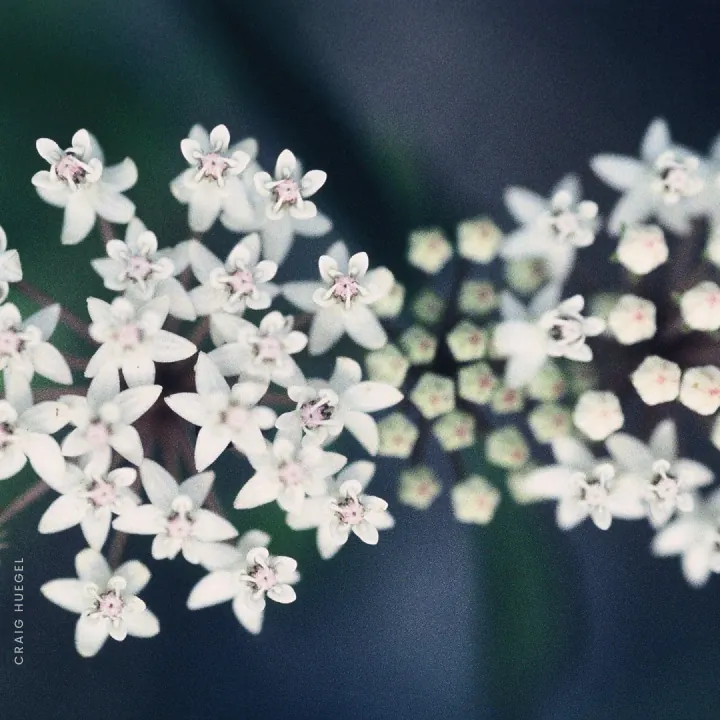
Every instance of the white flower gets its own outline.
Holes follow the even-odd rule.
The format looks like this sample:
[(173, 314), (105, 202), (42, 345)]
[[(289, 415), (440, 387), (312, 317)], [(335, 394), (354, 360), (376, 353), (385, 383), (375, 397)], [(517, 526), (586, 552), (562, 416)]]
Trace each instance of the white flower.
[(622, 427), (624, 423), (624, 417), (620, 403), (616, 395), (611, 392), (587, 391), (581, 395), (576, 405), (573, 415), (573, 422), (587, 437), (594, 441), (601, 441)]
[(452, 246), (441, 229), (437, 228), (414, 230), (410, 235), (407, 255), (409, 263), (429, 274), (438, 274), (454, 254)]
[(181, 141), (181, 150), (190, 167), (171, 183), (171, 191), (178, 201), (189, 206), (188, 221), (191, 229), (197, 233), (206, 232), (222, 212), (228, 212), (246, 219), (253, 215), (245, 184), (239, 177), (257, 153), (257, 143), (252, 139), (247, 139), (230, 147), (230, 133), (225, 125), (217, 125), (209, 135), (201, 125), (195, 125), (191, 130), (188, 137)]
[(653, 225), (632, 225), (623, 229), (616, 253), (618, 261), (626, 268), (636, 275), (646, 275), (667, 261), (669, 254), (668, 248), (663, 231), (660, 227)]
[(379, 433), (375, 420), (368, 414), (394, 406), (402, 399), (403, 394), (388, 384), (362, 380), (361, 366), (351, 358), (339, 357), (336, 361), (333, 374), (328, 381), (312, 380), (305, 386), (291, 386), (288, 390), (288, 395), (298, 405), (295, 410), (282, 415), (277, 419), (276, 427), (285, 432), (298, 434), (303, 433), (313, 444), (323, 444), (337, 437), (345, 427), (371, 455), (377, 454), (379, 443)]
[(464, 523), (471, 523), (483, 525), (488, 524), (494, 516), (497, 507), (500, 501), (500, 492), (481, 477), (473, 476), (452, 487), (451, 494), (453, 512), (457, 520)]
[(303, 333), (293, 330), (293, 316), (283, 316), (279, 311), (273, 311), (264, 316), (257, 327), (244, 319), (225, 314), (218, 317), (215, 324), (216, 338), (228, 342), (208, 354), (210, 358), (224, 376), (238, 376), (242, 378), (260, 380), (266, 384), (273, 382), (283, 387), (300, 384), (305, 380), (302, 373), (291, 356), (301, 351), (307, 345), (307, 336)]
[(288, 513), (301, 512), (306, 496), (313, 497), (325, 495), (327, 487), (326, 480), (340, 471), (346, 464), (347, 458), (339, 453), (327, 452), (316, 446), (302, 443), (281, 433), (277, 433), (273, 443), (263, 452), (254, 453), (249, 459), (256, 472), (241, 489), (235, 498), (234, 507), (238, 509), (250, 508), (276, 501), (281, 509)]
[(714, 331), (720, 328), (720, 288), (715, 282), (705, 281), (698, 284), (683, 294), (680, 300), (681, 313), (684, 321), (691, 329), (705, 331)]
[(55, 533), (80, 524), (84, 536), (89, 546), (96, 550), (100, 550), (106, 541), (110, 528), (113, 513), (120, 514), (140, 504), (140, 500), (130, 488), (137, 478), (137, 471), (133, 468), (120, 468), (110, 471), (104, 460), (96, 461), (91, 460), (82, 467), (67, 463), (64, 476), (54, 477), (46, 482), (61, 495), (51, 504), (41, 518), (38, 528), (39, 533)]
[(261, 531), (253, 530), (240, 537), (236, 547), (223, 546), (222, 561), (205, 565), (211, 572), (199, 581), (190, 593), (187, 603), (189, 609), (194, 610), (212, 606), (232, 600), (232, 607), (238, 621), (251, 633), (258, 634), (263, 624), (265, 604), (265, 596), (279, 603), (292, 603), (295, 599), (295, 592), (291, 586), (299, 580), (296, 561), (289, 557), (270, 555), (266, 548), (271, 538)]
[(75, 630), (75, 647), (82, 657), (91, 657), (97, 654), (109, 636), (118, 641), (124, 640), (127, 635), (144, 638), (154, 637), (160, 631), (159, 623), (156, 617), (137, 596), (149, 582), (151, 574), (145, 565), (136, 560), (128, 561), (113, 571), (103, 556), (95, 550), (88, 548), (81, 551), (75, 558), (75, 565), (78, 578), (57, 579), (44, 584), (39, 590), (47, 599), (66, 610), (80, 615)]
[(673, 420), (665, 420), (657, 425), (647, 445), (628, 434), (619, 432), (606, 439), (606, 446), (616, 463), (637, 482), (647, 507), (648, 516), (655, 527), (665, 524), (676, 511), (689, 512), (694, 508), (693, 493), (697, 488), (710, 484), (714, 474), (704, 465), (689, 459), (678, 458), (676, 425)]
[(75, 428), (63, 439), (62, 452), (67, 458), (91, 454), (99, 464), (109, 467), (113, 450), (134, 464), (139, 465), (143, 457), (143, 447), (138, 431), (131, 425), (149, 410), (157, 400), (162, 390), (161, 385), (152, 385), (130, 388), (121, 392), (119, 378), (114, 368), (109, 366), (102, 369), (89, 384), (86, 397), (70, 395), (59, 398), (67, 410), (67, 418)]
[(679, 366), (658, 356), (648, 356), (631, 375), (631, 382), (646, 405), (654, 405), (675, 400), (678, 396), (680, 389), (681, 370)]
[(609, 313), (607, 324), (616, 339), (623, 345), (631, 345), (652, 338), (656, 332), (656, 306), (650, 301), (631, 294), (621, 295)]
[(254, 176), (255, 188), (260, 195), (268, 198), (266, 209), (267, 217), (272, 220), (281, 218), (286, 212), (295, 219), (308, 219), (313, 217), (318, 213), (315, 204), (307, 199), (316, 193), (326, 183), (327, 175), (324, 171), (314, 170), (301, 174), (297, 161), (293, 153), (286, 149), (281, 152), (277, 159), (275, 169), (274, 178), (268, 173), (263, 171), (257, 172)]
[(247, 236), (235, 245), (224, 263), (198, 241), (193, 242), (189, 249), (190, 262), (194, 273), (201, 285), (193, 289), (190, 294), (199, 315), (211, 315), (222, 312), (234, 314), (242, 314), (246, 308), (253, 309), (265, 309), (269, 307), (273, 298), (278, 292), (278, 287), (270, 282), (277, 272), (277, 264), (269, 260), (260, 260), (261, 244), (260, 237), (256, 232)]
[(180, 551), (188, 562), (196, 565), (201, 561), (206, 544), (231, 539), (238, 535), (233, 525), (218, 515), (202, 508), (214, 479), (214, 473), (208, 472), (192, 476), (179, 485), (167, 471), (155, 462), (145, 458), (140, 466), (140, 473), (143, 487), (151, 504), (147, 504), (128, 510), (113, 521), (113, 528), (122, 532), (155, 536), (151, 551), (154, 559), (174, 559)]
[(309, 333), (309, 353), (315, 355), (322, 354), (334, 345), (345, 332), (358, 344), (367, 349), (380, 349), (387, 341), (387, 335), (370, 306), (390, 292), (394, 282), (393, 274), (384, 266), (368, 271), (369, 258), (363, 251), (348, 258), (348, 251), (343, 242), (337, 242), (319, 260), (319, 270), (323, 283), (309, 282), (297, 282), (285, 284), (282, 292), (288, 300), (306, 312), (315, 313)]
[(137, 308), (127, 298), (119, 297), (110, 304), (96, 298), (88, 298), (87, 303), (92, 322), (89, 329), (91, 337), (101, 345), (91, 358), (85, 370), (85, 377), (93, 378), (104, 366), (115, 368), (116, 372), (121, 370), (128, 385), (132, 387), (153, 384), (155, 377), (155, 362), (168, 363), (186, 359), (198, 351), (192, 342), (162, 328), (168, 314), (170, 298), (162, 295)]
[(122, 193), (133, 187), (137, 180), (137, 169), (134, 162), (129, 158), (117, 165), (105, 168), (101, 149), (92, 135), (83, 129), (74, 134), (71, 147), (63, 151), (54, 141), (46, 138), (39, 139), (36, 144), (38, 152), (51, 166), (50, 170), (39, 171), (31, 178), (41, 198), (50, 204), (65, 209), (61, 240), (62, 244), (77, 244), (87, 237), (95, 223), (97, 215), (111, 223), (127, 224), (134, 215), (135, 207)]
[(642, 142), (640, 160), (624, 156), (608, 154), (595, 157), (591, 162), (591, 166), (596, 175), (613, 188), (624, 193), (609, 219), (609, 231), (614, 234), (620, 233), (624, 227), (654, 216), (663, 224), (679, 234), (686, 234), (690, 229), (690, 218), (703, 210), (698, 197), (703, 188), (705, 169), (699, 159), (686, 149), (672, 143), (667, 125), (663, 119), (655, 119), (649, 126)]
[(427, 510), (443, 490), (432, 470), (425, 466), (417, 466), (404, 470), (400, 476), (400, 487), (398, 493), (398, 499), (403, 503), (418, 510)]
[(93, 267), (103, 279), (105, 287), (116, 292), (124, 292), (136, 305), (159, 296), (168, 296), (170, 303), (170, 314), (182, 320), (194, 320), (196, 316), (195, 309), (186, 290), (176, 277), (185, 268), (176, 265), (175, 260), (184, 249), (159, 249), (155, 234), (147, 230), (144, 224), (137, 218), (132, 218), (127, 227), (124, 241), (113, 239), (106, 244), (107, 257), (90, 261)]
[(679, 396), (680, 402), (690, 409), (702, 415), (710, 415), (716, 412), (720, 406), (720, 369), (715, 366), (709, 365), (704, 367), (690, 368), (683, 373)]
[(7, 250), (7, 237), (5, 231), (0, 226), (0, 303), (5, 301), (9, 292), (9, 283), (22, 281), (23, 275), (19, 254), (17, 250)]
[(574, 175), (567, 175), (555, 186), (548, 201), (534, 192), (518, 187), (508, 188), (505, 193), (505, 203), (514, 219), (523, 226), (507, 237), (500, 251), (502, 256), (509, 259), (542, 258), (547, 261), (553, 278), (562, 281), (572, 269), (575, 260), (576, 248), (587, 247), (593, 243), (598, 225), (598, 205), (589, 201), (581, 201), (581, 189), (579, 179)]
[(272, 428), (276, 418), (275, 413), (267, 407), (257, 405), (267, 391), (267, 384), (247, 382), (240, 382), (230, 387), (207, 354), (200, 353), (195, 368), (195, 378), (197, 393), (179, 393), (166, 397), (165, 401), (172, 410), (189, 422), (200, 427), (195, 448), (195, 465), (199, 472), (210, 466), (231, 442), (240, 452), (250, 456), (256, 452), (262, 452), (266, 446), (261, 430)]
[(299, 530), (317, 527), (317, 544), (321, 557), (328, 559), (335, 555), (347, 541), (351, 533), (367, 544), (376, 545), (379, 539), (378, 530), (388, 529), (394, 526), (394, 520), (387, 510), (387, 503), (380, 498), (363, 494), (364, 490), (375, 472), (375, 463), (360, 460), (350, 465), (339, 474), (336, 481), (328, 483), (328, 497), (306, 499), (302, 512), (288, 514), (286, 521), (292, 529)]

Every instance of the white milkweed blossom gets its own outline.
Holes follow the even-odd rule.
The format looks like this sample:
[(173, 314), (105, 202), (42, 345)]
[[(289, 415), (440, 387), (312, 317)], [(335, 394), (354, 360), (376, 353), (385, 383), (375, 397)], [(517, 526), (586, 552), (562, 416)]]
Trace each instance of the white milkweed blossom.
[(156, 617), (136, 594), (142, 591), (150, 580), (151, 574), (145, 565), (135, 560), (129, 561), (112, 571), (105, 559), (97, 550), (86, 548), (79, 553), (74, 560), (78, 578), (57, 579), (44, 584), (39, 590), (47, 599), (64, 609), (80, 615), (75, 630), (75, 648), (82, 657), (91, 657), (97, 654), (109, 636), (120, 642), (129, 635), (134, 637), (149, 638), (158, 634), (160, 627)]
[(600, 441), (605, 439), (614, 432), (620, 429), (624, 423), (624, 417), (619, 400), (613, 392), (587, 391), (580, 396), (573, 413), (573, 421), (576, 427), (590, 439), (594, 441)]
[(107, 539), (113, 514), (118, 515), (140, 504), (140, 499), (130, 488), (137, 478), (137, 471), (133, 468), (118, 468), (110, 471), (104, 459), (95, 460), (91, 459), (82, 467), (69, 463), (63, 476), (50, 478), (45, 481), (60, 494), (47, 509), (40, 520), (38, 531), (43, 534), (59, 532), (79, 524), (89, 546), (99, 552)]
[(617, 260), (626, 268), (636, 275), (646, 275), (666, 262), (669, 256), (669, 252), (665, 236), (661, 228), (655, 225), (631, 225), (624, 229), (616, 251)]
[(320, 555), (325, 559), (333, 557), (347, 542), (351, 534), (355, 534), (363, 543), (374, 545), (378, 543), (380, 530), (389, 529), (394, 526), (394, 521), (387, 509), (387, 502), (378, 497), (367, 495), (363, 492), (375, 472), (375, 464), (367, 461), (356, 461), (341, 471), (336, 480), (328, 483), (328, 496), (319, 498), (310, 498), (305, 501), (301, 512), (288, 514), (286, 521), (291, 528), (297, 530), (317, 528), (317, 544)]
[(239, 176), (243, 173), (257, 153), (257, 142), (252, 139), (247, 139), (230, 147), (230, 133), (225, 125), (217, 125), (209, 135), (201, 125), (195, 125), (191, 130), (188, 137), (181, 141), (181, 151), (190, 167), (171, 182), (171, 192), (180, 203), (188, 205), (188, 222), (193, 232), (200, 233), (208, 231), (221, 213), (240, 217), (244, 220), (250, 219), (253, 213), (245, 185)]
[(323, 444), (337, 437), (345, 427), (371, 455), (376, 455), (379, 447), (379, 431), (376, 423), (369, 413), (380, 411), (396, 405), (403, 397), (402, 393), (389, 384), (362, 380), (362, 370), (359, 364), (350, 358), (340, 357), (336, 359), (334, 372), (328, 381), (312, 380), (306, 386), (291, 386), (288, 390), (288, 395), (297, 405), (296, 409), (277, 418), (276, 427), (281, 431), (297, 435), (304, 434), (307, 440), (315, 444)]
[(277, 416), (271, 409), (257, 404), (266, 393), (267, 385), (262, 383), (240, 382), (230, 387), (210, 358), (205, 353), (200, 353), (195, 368), (195, 378), (197, 393), (179, 393), (166, 397), (165, 401), (172, 410), (189, 422), (200, 427), (195, 448), (195, 465), (199, 472), (210, 466), (231, 443), (242, 453), (249, 455), (264, 450), (265, 441), (261, 431), (271, 428)]
[(178, 484), (166, 470), (153, 461), (145, 459), (140, 466), (142, 485), (150, 502), (125, 512), (113, 521), (113, 529), (132, 534), (155, 535), (151, 550), (154, 559), (173, 559), (181, 552), (189, 563), (196, 564), (200, 562), (207, 546), (212, 553), (212, 543), (227, 540), (237, 536), (237, 531), (232, 524), (217, 514), (202, 508), (214, 480), (214, 473), (208, 472), (195, 475)]
[(6, 300), (9, 293), (9, 283), (13, 283), (21, 281), (23, 277), (22, 267), (18, 251), (13, 249), (8, 250), (7, 236), (3, 228), (0, 226), (0, 304)]
[(575, 259), (576, 249), (591, 245), (594, 241), (598, 225), (598, 206), (595, 202), (581, 200), (581, 187), (577, 176), (571, 174), (564, 177), (553, 189), (549, 201), (533, 192), (519, 187), (508, 188), (505, 193), (505, 203), (514, 219), (523, 226), (507, 237), (499, 252), (505, 259), (516, 259), (538, 257), (548, 261), (552, 278), (562, 281), (572, 269)]
[(608, 315), (607, 324), (609, 329), (617, 341), (624, 345), (631, 345), (654, 337), (656, 330), (656, 306), (650, 301), (631, 294), (625, 294), (619, 298)]
[(655, 405), (675, 400), (680, 392), (681, 370), (677, 364), (657, 356), (648, 356), (631, 375), (631, 381), (644, 403), (648, 405)]
[(85, 239), (92, 229), (98, 216), (112, 223), (127, 224), (135, 213), (135, 205), (122, 194), (134, 186), (137, 181), (137, 169), (130, 157), (115, 166), (105, 167), (102, 151), (95, 138), (87, 130), (81, 129), (73, 136), (70, 147), (63, 151), (52, 139), (40, 138), (36, 144), (38, 153), (51, 165), (50, 170), (37, 171), (32, 179), (39, 196), (50, 204), (65, 209), (61, 240), (62, 244), (76, 244)]
[(270, 541), (270, 536), (258, 530), (251, 530), (240, 537), (236, 547), (220, 546), (215, 556), (207, 555), (213, 559), (202, 563), (210, 572), (195, 585), (188, 598), (188, 609), (195, 610), (231, 601), (234, 613), (239, 623), (252, 634), (258, 634), (262, 629), (265, 606), (265, 595), (276, 602), (285, 604), (295, 601), (295, 593), (292, 587), (300, 578), (296, 570), (297, 564), (294, 559), (282, 556), (271, 556), (266, 548)]
[(678, 457), (676, 425), (673, 420), (665, 420), (656, 426), (647, 445), (629, 434), (618, 432), (607, 439), (606, 446), (617, 465), (637, 483), (643, 499), (646, 504), (649, 519), (655, 527), (665, 524), (676, 511), (688, 512), (694, 508), (693, 494), (696, 489), (712, 482), (713, 474), (707, 467), (695, 461)]
[(367, 253), (359, 252), (348, 258), (347, 248), (343, 242), (336, 242), (319, 260), (319, 271), (323, 282), (299, 282), (287, 283), (283, 288), (283, 294), (289, 301), (307, 312), (314, 313), (309, 335), (309, 353), (315, 355), (325, 353), (346, 333), (358, 344), (370, 350), (379, 349), (387, 342), (387, 335), (370, 306), (390, 293), (394, 283), (394, 277), (388, 269), (383, 267), (368, 271), (369, 261)]
[(306, 497), (317, 497), (325, 494), (327, 489), (326, 480), (340, 471), (347, 462), (347, 457), (338, 453), (325, 451), (316, 446), (300, 442), (300, 437), (292, 437), (278, 432), (273, 442), (269, 444), (264, 452), (255, 453), (248, 459), (256, 472), (244, 485), (235, 498), (234, 507), (238, 509), (250, 508), (276, 501), (281, 509), (288, 513), (301, 512)]
[(596, 175), (611, 187), (624, 193), (611, 214), (608, 225), (611, 233), (618, 234), (626, 227), (654, 216), (663, 225), (680, 234), (686, 234), (690, 229), (690, 219), (702, 210), (702, 204), (698, 200), (705, 183), (705, 168), (699, 158), (686, 149), (672, 143), (668, 127), (663, 119), (654, 119), (646, 131), (641, 145), (640, 160), (624, 156), (609, 154), (597, 156), (591, 162), (591, 166)]
[(691, 329), (703, 331), (714, 331), (720, 329), (720, 286), (711, 281), (705, 281), (698, 284), (683, 294), (680, 300), (680, 307), (683, 320)]
[(162, 328), (169, 312), (170, 298), (161, 295), (137, 308), (128, 298), (118, 297), (111, 304), (91, 296), (87, 301), (88, 311), (92, 320), (89, 330), (92, 339), (101, 345), (89, 361), (85, 371), (85, 376), (92, 379), (103, 367), (114, 367), (117, 373), (121, 371), (127, 384), (131, 387), (153, 384), (155, 377), (155, 363), (175, 362), (192, 356), (197, 350), (192, 342)]
[(683, 372), (679, 395), (679, 399), (682, 404), (701, 415), (713, 415), (720, 407), (720, 368), (711, 365), (701, 367), (691, 368)]

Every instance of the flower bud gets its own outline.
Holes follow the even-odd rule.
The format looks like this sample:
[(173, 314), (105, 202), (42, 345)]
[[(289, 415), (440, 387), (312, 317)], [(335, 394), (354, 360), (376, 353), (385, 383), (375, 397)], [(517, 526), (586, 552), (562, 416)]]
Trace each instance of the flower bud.
[(648, 405), (654, 405), (675, 400), (680, 390), (681, 371), (679, 366), (658, 356), (648, 356), (631, 376), (631, 381), (644, 403)]
[(680, 301), (681, 314), (686, 324), (692, 329), (704, 331), (713, 331), (720, 328), (720, 287), (712, 281), (703, 281), (683, 294)]
[(410, 399), (426, 419), (433, 419), (449, 412), (455, 408), (455, 387), (452, 379), (432, 373), (425, 373), (420, 378), (410, 395)]
[(493, 411), (498, 414), (510, 414), (518, 412), (523, 408), (525, 401), (524, 392), (519, 388), (510, 388), (504, 385), (500, 385), (496, 390), (492, 397), (491, 406)]
[(666, 262), (668, 258), (668, 249), (664, 234), (660, 227), (653, 225), (634, 225), (625, 230), (618, 245), (616, 254), (619, 262), (630, 271), (637, 275), (645, 275)]
[(452, 256), (452, 247), (440, 229), (427, 229), (414, 231), (410, 236), (408, 259), (410, 264), (429, 274), (436, 274), (443, 268)]
[(473, 445), (475, 441), (475, 420), (471, 414), (464, 412), (455, 410), (442, 417), (433, 424), (433, 432), (437, 438), (442, 448), (447, 452), (453, 452)]
[(441, 486), (432, 470), (426, 466), (416, 466), (403, 471), (400, 475), (400, 486), (397, 498), (403, 503), (415, 509), (422, 510), (427, 510), (441, 492)]
[(458, 303), (460, 311), (464, 314), (474, 316), (483, 316), (496, 309), (499, 305), (499, 300), (493, 284), (489, 281), (481, 281), (469, 280), (462, 283), (459, 290)]
[(622, 427), (624, 423), (624, 417), (620, 403), (616, 395), (612, 392), (588, 391), (581, 395), (579, 399), (573, 414), (573, 422), (577, 428), (593, 441), (601, 441)]
[(400, 337), (399, 342), (411, 364), (416, 365), (422, 365), (429, 364), (435, 358), (438, 342), (437, 338), (431, 334), (421, 326), (415, 325), (406, 330)]
[(547, 360), (526, 387), (527, 396), (535, 400), (550, 402), (555, 401), (562, 397), (567, 392), (567, 383), (561, 371), (555, 362)]
[(409, 457), (413, 450), (419, 434), (418, 428), (400, 412), (387, 416), (378, 422), (378, 426), (380, 441), (378, 455), (389, 457), (405, 458)]
[(566, 436), (570, 432), (572, 425), (570, 412), (566, 409), (559, 405), (551, 403), (544, 403), (535, 408), (528, 416), (528, 424), (537, 442), (542, 443), (548, 443), (558, 437)]
[(720, 406), (720, 369), (711, 365), (689, 369), (684, 372), (682, 379), (679, 398), (681, 403), (690, 409), (702, 415), (710, 415), (716, 412)]
[(544, 261), (537, 258), (525, 258), (521, 259), (507, 259), (505, 265), (505, 278), (507, 282), (513, 290), (520, 294), (526, 295), (531, 294), (538, 290), (549, 278), (549, 273)]
[(652, 338), (656, 331), (656, 308), (653, 303), (637, 296), (628, 294), (621, 296), (608, 316), (608, 326), (618, 342), (624, 345), (631, 345)]
[(479, 359), (484, 356), (488, 342), (487, 333), (470, 321), (464, 320), (456, 325), (447, 336), (446, 340), (449, 348), (454, 358), (459, 362), (465, 362)]
[(481, 362), (478, 362), (460, 369), (458, 373), (458, 395), (464, 399), (477, 404), (484, 404), (489, 402), (499, 382), (495, 376), (489, 364)]
[(471, 523), (484, 525), (489, 523), (493, 518), (501, 496), (499, 491), (487, 482), (484, 478), (477, 476), (473, 476), (454, 486), (451, 492), (451, 497), (454, 515), (458, 521), (465, 523)]
[(365, 360), (368, 376), (370, 380), (389, 384), (398, 389), (403, 383), (407, 374), (410, 364), (406, 358), (395, 345), (389, 344), (379, 350), (368, 353)]
[(492, 432), (487, 436), (485, 447), (487, 459), (494, 464), (505, 469), (517, 470), (523, 467), (529, 459), (529, 447), (521, 432), (515, 426), (507, 426), (501, 429)]
[(405, 287), (401, 284), (395, 281), (389, 293), (375, 302), (372, 306), (373, 310), (378, 317), (383, 318), (394, 318), (398, 316), (402, 310), (405, 298)]
[(429, 325), (437, 323), (442, 317), (445, 310), (446, 304), (441, 296), (432, 290), (426, 289), (420, 291), (414, 299), (412, 303), (412, 310), (415, 317), (420, 321)]
[(465, 221), (459, 224), (457, 229), (458, 251), (461, 256), (478, 263), (488, 264), (496, 257), (502, 238), (502, 233), (492, 220), (483, 217), (472, 220)]

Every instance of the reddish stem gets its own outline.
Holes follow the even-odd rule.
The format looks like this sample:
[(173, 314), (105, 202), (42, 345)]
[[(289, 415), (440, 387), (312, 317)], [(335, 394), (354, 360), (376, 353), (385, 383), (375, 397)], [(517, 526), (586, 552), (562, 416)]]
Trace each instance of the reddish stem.
[(50, 488), (41, 479), (37, 483), (30, 488), (22, 495), (14, 500), (0, 515), (0, 527), (8, 521), (47, 492)]
[(209, 330), (209, 318), (205, 317), (200, 322), (193, 333), (189, 339), (198, 349), (203, 340), (208, 336)]
[(107, 220), (100, 218), (99, 221), (99, 226), (102, 238), (106, 247), (111, 240), (115, 239), (115, 233), (113, 227)]
[(127, 540), (127, 535), (122, 532), (116, 531), (108, 555), (108, 563), (112, 569), (116, 569), (120, 565)]
[[(71, 330), (83, 338), (89, 338), (88, 325), (83, 321), (65, 308), (62, 307), (60, 313), (60, 321), (66, 325)], [(17, 289), (21, 291), (27, 298), (44, 307), (51, 305), (56, 304), (52, 298), (24, 281), (21, 281), (16, 284)]]

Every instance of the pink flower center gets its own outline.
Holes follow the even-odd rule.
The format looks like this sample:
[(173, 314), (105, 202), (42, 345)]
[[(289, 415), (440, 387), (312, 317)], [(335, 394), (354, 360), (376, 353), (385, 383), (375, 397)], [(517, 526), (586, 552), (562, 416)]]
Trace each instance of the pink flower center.
[(234, 430), (242, 430), (247, 424), (249, 417), (249, 413), (247, 409), (241, 406), (234, 405), (236, 406), (230, 406), (225, 413), (225, 423)]
[(121, 598), (113, 591), (109, 591), (100, 595), (97, 601), (96, 609), (98, 613), (108, 618), (117, 618), (121, 615), (124, 608), (124, 604)]
[(185, 513), (173, 513), (168, 517), (167, 526), (167, 533), (171, 538), (183, 539), (187, 537), (191, 534), (193, 523), (192, 519)]
[(110, 505), (115, 501), (116, 495), (114, 486), (100, 479), (95, 479), (90, 487), (87, 495), (90, 501), (97, 507)]
[(234, 294), (247, 295), (251, 293), (255, 288), (254, 278), (251, 272), (246, 270), (238, 270), (227, 277), (225, 281)]
[(342, 275), (335, 278), (334, 282), (331, 288), (332, 295), (346, 303), (354, 297), (359, 294), (358, 284), (355, 279), (347, 275)]
[(116, 342), (124, 348), (122, 349), (129, 349), (133, 348), (139, 344), (141, 340), (141, 331), (135, 324), (126, 324), (119, 328), (115, 337)]
[(95, 447), (107, 445), (109, 438), (109, 431), (106, 425), (100, 421), (96, 421), (89, 425), (86, 431), (86, 438), (89, 443)]
[(200, 170), (206, 178), (217, 180), (222, 177), (226, 170), (230, 165), (230, 160), (216, 153), (208, 153), (200, 158)]
[(249, 573), (258, 590), (267, 591), (277, 584), (277, 576), (273, 569), (264, 565), (255, 565)]
[(137, 281), (146, 279), (152, 273), (152, 266), (149, 260), (143, 256), (133, 256), (128, 260), (127, 273), (128, 277)]
[(348, 525), (358, 525), (364, 518), (364, 508), (357, 498), (349, 497), (337, 504), (337, 516), (342, 522)]
[(12, 355), (17, 353), (20, 347), (20, 339), (17, 333), (12, 330), (7, 330), (0, 332), (0, 354), (5, 355)]
[(55, 166), (55, 172), (58, 177), (69, 184), (78, 185), (83, 182), (87, 174), (88, 168), (81, 160), (71, 153), (66, 153), (60, 161)]
[(276, 363), (281, 357), (283, 353), (283, 346), (278, 338), (271, 336), (258, 336), (253, 342), (253, 348), (256, 361), (260, 363)]
[(301, 466), (296, 463), (288, 463), (281, 466), (278, 471), (280, 481), (287, 487), (295, 487), (301, 485), (304, 479), (305, 474)]
[(286, 179), (279, 182), (274, 186), (273, 191), (276, 201), (285, 205), (296, 205), (301, 196), (298, 183), (291, 179)]
[(313, 429), (322, 425), (328, 420), (332, 418), (333, 412), (333, 408), (325, 401), (311, 403), (305, 403), (300, 409), (301, 420), (304, 426), (309, 429)]

